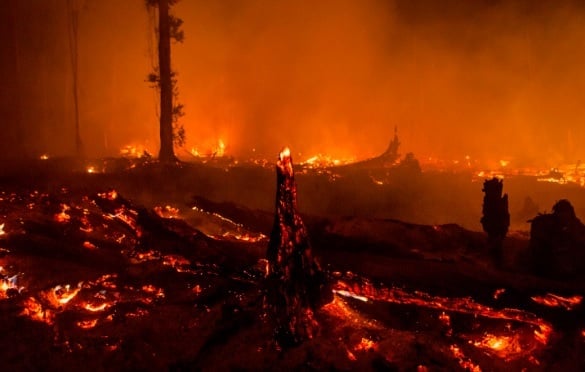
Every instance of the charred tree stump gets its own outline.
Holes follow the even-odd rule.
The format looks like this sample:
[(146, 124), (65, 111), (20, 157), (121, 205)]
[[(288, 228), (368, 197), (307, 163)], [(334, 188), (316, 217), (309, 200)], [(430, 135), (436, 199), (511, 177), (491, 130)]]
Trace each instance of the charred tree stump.
[(267, 271), (267, 284), (266, 303), (269, 315), (274, 322), (276, 342), (281, 346), (292, 346), (306, 339), (312, 338), (318, 330), (318, 324), (314, 317), (314, 311), (325, 302), (332, 298), (331, 291), (327, 289), (325, 276), (318, 263), (313, 257), (311, 247), (306, 228), (297, 210), (297, 193), (291, 157), (289, 149), (285, 149), (280, 153), (276, 168), (277, 175), (276, 208), (274, 222), (267, 251), (268, 266)]
[(503, 242), (508, 231), (510, 223), (510, 216), (508, 210), (508, 194), (502, 196), (503, 188), (503, 181), (494, 177), (490, 180), (484, 181), (484, 185), (482, 191), (485, 193), (483, 201), (483, 215), (481, 222), (483, 229), (488, 235), (488, 246), (495, 265), (499, 267), (503, 264)]

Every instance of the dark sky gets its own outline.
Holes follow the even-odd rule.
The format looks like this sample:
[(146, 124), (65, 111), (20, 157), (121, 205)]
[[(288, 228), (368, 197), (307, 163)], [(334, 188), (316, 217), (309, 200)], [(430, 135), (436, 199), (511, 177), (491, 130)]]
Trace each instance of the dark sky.
[[(585, 107), (582, 96), (585, 86), (585, 10), (580, 1), (410, 0), (326, 0), (316, 1), (226, 0), (206, 1), (182, 0), (172, 11), (184, 20), (185, 43), (173, 45), (173, 64), (179, 79), (180, 100), (185, 106), (186, 148), (208, 152), (222, 139), (231, 154), (248, 156), (253, 148), (259, 156), (273, 157), (283, 145), (289, 145), (305, 159), (320, 152), (338, 157), (367, 157), (383, 152), (397, 124), (405, 151), (413, 151), (415, 155), (460, 159), (467, 155), (477, 158), (534, 161), (548, 165), (585, 158)], [(89, 156), (115, 155), (127, 144), (142, 144), (157, 153), (156, 93), (143, 81), (152, 68), (155, 55), (152, 30), (154, 21), (141, 0), (70, 0), (80, 9), (79, 40), (80, 123), (83, 141)], [(66, 155), (74, 152), (72, 89), (66, 0), (0, 0), (1, 71), (0, 104), (3, 154)]]

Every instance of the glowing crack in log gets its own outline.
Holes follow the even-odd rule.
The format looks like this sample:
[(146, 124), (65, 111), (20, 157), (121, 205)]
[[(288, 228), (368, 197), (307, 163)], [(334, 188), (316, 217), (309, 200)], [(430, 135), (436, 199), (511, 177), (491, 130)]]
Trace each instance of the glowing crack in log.
[[(318, 325), (313, 315), (315, 309), (332, 298), (331, 290), (327, 291), (325, 277), (317, 261), (313, 258), (310, 244), (306, 228), (297, 210), (297, 192), (290, 150), (286, 147), (280, 154), (276, 166), (277, 179), (276, 206), (274, 222), (267, 251), (267, 285), (266, 302), (267, 308), (275, 324), (275, 334), (277, 342), (282, 345), (293, 345), (303, 340), (312, 338), (318, 330)], [(329, 298), (325, 299), (325, 293), (329, 293)]]

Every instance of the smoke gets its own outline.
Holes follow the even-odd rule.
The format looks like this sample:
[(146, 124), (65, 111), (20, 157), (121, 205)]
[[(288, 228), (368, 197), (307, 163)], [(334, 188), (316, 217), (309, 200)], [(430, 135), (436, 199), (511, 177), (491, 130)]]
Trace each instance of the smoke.
[[(583, 159), (585, 152), (578, 144), (585, 140), (585, 108), (579, 99), (585, 85), (585, 27), (585, 8), (578, 2), (495, 1), (326, 0), (314, 2), (254, 0), (182, 1), (172, 11), (184, 21), (185, 43), (173, 45), (173, 67), (178, 72), (180, 100), (185, 106), (186, 149), (211, 150), (220, 138), (226, 145), (226, 153), (238, 156), (274, 156), (283, 145), (291, 146), (299, 161), (321, 152), (339, 157), (366, 158), (384, 151), (397, 125), (404, 152), (411, 151), (420, 157), (464, 158), (509, 158), (516, 162), (536, 162), (540, 164)], [(143, 80), (152, 68), (153, 45), (149, 41), (152, 25), (142, 1), (85, 0), (80, 17), (80, 123), (87, 150), (92, 155), (116, 154), (119, 148), (130, 143), (147, 144), (154, 153), (158, 150), (157, 106), (155, 94)], [(23, 120), (30, 128), (27, 139), (30, 152), (73, 152), (73, 125), (64, 0), (48, 0), (44, 11), (55, 15), (49, 23), (36, 6), (26, 7), (26, 0), (19, 4), (20, 17), (38, 22), (18, 23), (21, 67), (30, 76), (19, 92), (30, 109)], [(33, 40), (46, 40), (33, 50)]]

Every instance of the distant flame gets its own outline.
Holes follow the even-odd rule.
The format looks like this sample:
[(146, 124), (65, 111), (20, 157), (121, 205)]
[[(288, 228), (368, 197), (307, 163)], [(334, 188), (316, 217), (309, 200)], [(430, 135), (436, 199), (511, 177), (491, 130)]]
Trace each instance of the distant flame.
[(71, 219), (71, 216), (65, 212), (71, 209), (70, 208), (68, 205), (64, 204), (60, 204), (61, 210), (61, 212), (55, 215), (54, 218), (57, 222), (61, 223), (65, 223), (70, 221), (69, 220)]

